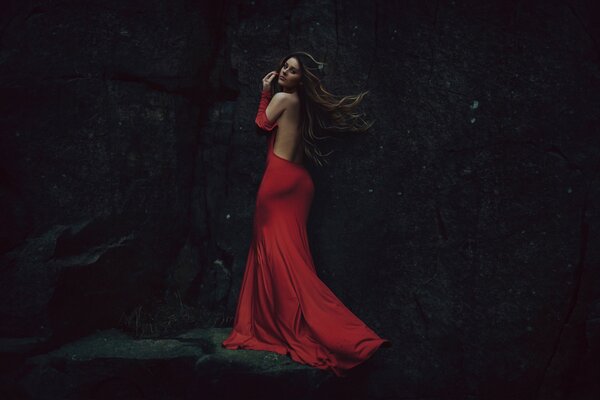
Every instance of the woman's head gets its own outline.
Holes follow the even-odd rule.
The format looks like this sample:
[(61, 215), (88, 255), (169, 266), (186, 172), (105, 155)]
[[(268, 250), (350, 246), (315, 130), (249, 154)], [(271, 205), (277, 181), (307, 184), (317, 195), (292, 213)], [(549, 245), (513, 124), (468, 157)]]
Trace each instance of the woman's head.
[(296, 52), (286, 55), (280, 62), (278, 68), (278, 78), (277, 82), (282, 91), (289, 92), (301, 91), (307, 87), (311, 87), (320, 84), (320, 79), (314, 72), (323, 70), (324, 63), (317, 61), (314, 57), (307, 53), (303, 52)]
[(298, 86), (303, 83), (301, 82), (302, 70), (300, 64), (297, 58), (291, 57), (284, 61), (280, 68), (278, 72), (278, 83), (284, 92), (292, 92), (296, 91)]
[(362, 117), (366, 114), (354, 112), (355, 108), (359, 105), (368, 91), (356, 95), (338, 96), (328, 92), (323, 86), (321, 80), (325, 63), (317, 61), (313, 56), (305, 52), (294, 52), (281, 59), (277, 70), (279, 74), (277, 84), (282, 91), (290, 93), (297, 93), (300, 100), (301, 113), (300, 128), (305, 144), (304, 148), (305, 154), (317, 164), (322, 165), (321, 159), (326, 155), (321, 153), (316, 145), (315, 140), (327, 137), (327, 132), (336, 133), (365, 132), (372, 126), (374, 122), (366, 122)]

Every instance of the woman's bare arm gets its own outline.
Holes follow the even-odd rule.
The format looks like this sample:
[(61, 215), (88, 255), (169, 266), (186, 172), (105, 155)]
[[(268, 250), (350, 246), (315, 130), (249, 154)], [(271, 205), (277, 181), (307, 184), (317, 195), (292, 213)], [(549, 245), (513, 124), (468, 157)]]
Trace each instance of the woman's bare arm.
[(266, 115), (268, 119), (274, 123), (283, 113), (289, 104), (290, 100), (289, 94), (281, 92), (274, 94), (266, 109)]

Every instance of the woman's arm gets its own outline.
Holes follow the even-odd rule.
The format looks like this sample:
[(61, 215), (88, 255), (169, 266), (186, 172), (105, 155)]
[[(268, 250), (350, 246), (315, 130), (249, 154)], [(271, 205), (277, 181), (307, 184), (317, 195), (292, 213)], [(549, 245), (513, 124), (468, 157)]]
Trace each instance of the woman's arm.
[(288, 95), (284, 93), (277, 93), (271, 98), (270, 90), (263, 90), (261, 94), (261, 98), (257, 115), (256, 116), (255, 121), (258, 126), (263, 129), (269, 131), (273, 130), (276, 125), (277, 127), (277, 120), (285, 110), (287, 105)]

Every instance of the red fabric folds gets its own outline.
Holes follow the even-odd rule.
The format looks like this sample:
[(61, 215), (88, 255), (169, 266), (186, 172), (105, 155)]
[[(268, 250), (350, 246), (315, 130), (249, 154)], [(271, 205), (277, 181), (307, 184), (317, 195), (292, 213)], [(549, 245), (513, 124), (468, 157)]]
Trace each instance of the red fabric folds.
[[(306, 225), (314, 193), (314, 186), (310, 175), (305, 167), (275, 154), (274, 149), (277, 133), (276, 129), (268, 138), (266, 168), (258, 190), (254, 214), (252, 239), (249, 248), (232, 331), (222, 343), (222, 347), (229, 349), (264, 350), (290, 356), (294, 361), (331, 372), (338, 376), (346, 376), (347, 370), (367, 360), (378, 348), (391, 346), (391, 342), (380, 337), (347, 308), (319, 278), (311, 255), (307, 234)], [(263, 113), (269, 98), (263, 93), (259, 115)], [(257, 124), (265, 122), (257, 116)]]

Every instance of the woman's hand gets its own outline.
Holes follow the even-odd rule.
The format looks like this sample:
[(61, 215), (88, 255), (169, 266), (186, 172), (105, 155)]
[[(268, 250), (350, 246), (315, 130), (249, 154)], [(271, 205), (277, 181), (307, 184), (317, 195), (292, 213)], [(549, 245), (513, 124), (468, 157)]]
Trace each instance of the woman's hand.
[(272, 82), (274, 78), (278, 76), (278, 74), (276, 71), (272, 71), (265, 75), (265, 76), (262, 81), (263, 85), (263, 91), (266, 90), (270, 90), (271, 88), (271, 82)]

